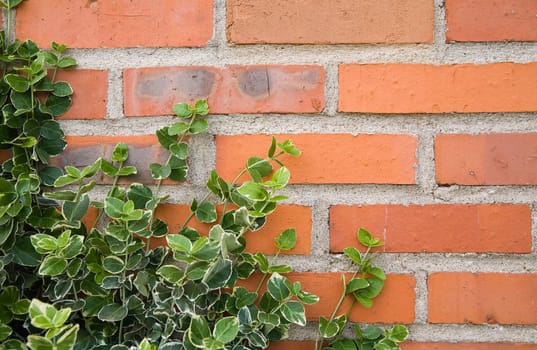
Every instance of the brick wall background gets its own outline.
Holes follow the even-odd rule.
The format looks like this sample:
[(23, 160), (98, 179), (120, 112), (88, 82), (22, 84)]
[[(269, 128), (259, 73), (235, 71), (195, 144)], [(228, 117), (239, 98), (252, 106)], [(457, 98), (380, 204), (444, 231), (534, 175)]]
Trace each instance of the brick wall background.
[[(273, 133), (279, 138), (291, 137), (303, 152), (302, 157), (288, 161), (293, 177), (288, 193), (293, 198), (273, 215), (263, 232), (251, 236), (248, 249), (272, 252), (272, 238), (287, 226), (297, 227), (300, 242), (291, 253), (277, 258), (294, 266), (293, 277), (321, 296), (323, 302), (309, 309), (312, 318), (329, 311), (339, 287), (339, 272), (349, 269), (340, 253), (345, 246), (355, 245), (355, 232), (361, 225), (387, 242), (377, 259), (389, 274), (385, 290), (371, 310), (357, 309), (351, 316), (353, 321), (384, 323), (402, 322), (410, 326), (411, 336), (404, 350), (537, 350), (537, 260), (535, 239), (537, 180), (537, 1), (531, 0), (26, 0), (17, 12), (13, 26), (19, 39), (31, 38), (46, 47), (53, 40), (67, 44), (80, 64), (77, 70), (61, 74), (75, 86), (74, 107), (61, 119), (70, 141), (63, 161), (82, 165), (107, 152), (121, 139), (131, 145), (132, 161), (141, 167), (163, 157), (152, 132), (170, 122), (171, 104), (208, 97), (212, 113), (209, 133), (191, 138), (192, 166), (187, 184), (164, 186), (163, 192), (172, 196), (159, 215), (178, 222), (193, 195), (202, 196), (207, 175), (214, 167), (226, 177), (232, 176), (249, 155), (264, 152)], [(293, 330), (290, 341), (274, 345), (270, 349), (310, 349), (316, 325)], [(150, 174), (142, 171), (134, 180), (147, 182)], [(107, 190), (102, 186), (97, 193), (103, 197)]]

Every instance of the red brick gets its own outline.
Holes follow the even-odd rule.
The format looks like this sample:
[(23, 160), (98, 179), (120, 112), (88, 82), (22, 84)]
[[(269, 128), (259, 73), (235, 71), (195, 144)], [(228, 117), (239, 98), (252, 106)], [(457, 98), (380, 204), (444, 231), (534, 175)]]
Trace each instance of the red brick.
[[(413, 322), (415, 318), (415, 291), (416, 281), (412, 275), (388, 274), (384, 288), (379, 296), (375, 298), (372, 308), (365, 308), (356, 302), (348, 318), (352, 322), (383, 323), (403, 323), (408, 324)], [(329, 317), (337, 304), (343, 289), (341, 273), (294, 272), (284, 275), (294, 282), (300, 280), (303, 290), (316, 294), (321, 299), (317, 304), (305, 306), (307, 319), (313, 321), (318, 320), (320, 316)], [(255, 290), (260, 280), (261, 275), (255, 275), (247, 281), (241, 281), (241, 285), (245, 286), (251, 290)], [(345, 313), (352, 304), (353, 297), (347, 296), (340, 309), (340, 313)], [(351, 278), (353, 274), (345, 273), (347, 280)]]
[(30, 38), (35, 41), (42, 47), (48, 47), (52, 41), (61, 42), (72, 48), (93, 48), (144, 47), (184, 47), (203, 46), (212, 38), (213, 4), (212, 0), (47, 0), (27, 0), (18, 8), (16, 26), (17, 36), (22, 39)]
[(99, 217), (99, 211), (100, 210), (95, 207), (91, 206), (81, 220), (84, 225), (85, 225), (87, 230), (90, 231), (91, 228), (95, 225), (96, 225), (97, 220)]
[(268, 113), (272, 112), (289, 113), (317, 113), (324, 109), (324, 71), (322, 67), (310, 65), (254, 65), (252, 66), (228, 66), (224, 68), (208, 67), (168, 67), (128, 69), (124, 71), (124, 86), (125, 115), (130, 116), (142, 116), (172, 114), (172, 105), (177, 102), (193, 102), (198, 99), (207, 98), (212, 113)]
[(227, 0), (227, 32), (229, 41), (236, 44), (279, 43), (320, 44), (394, 43), (432, 42), (434, 25), (434, 0), (379, 0), (375, 1), (357, 0), (345, 0), (334, 2), (313, 0), (297, 1), (279, 0), (268, 2), (264, 0)]
[(446, 34), (448, 42), (459, 41), (468, 41), (472, 42), (487, 41), (537, 41), (537, 2), (533, 0), (446, 0), (447, 33)]
[(429, 323), (512, 324), (537, 324), (537, 274), (482, 273), (434, 273), (429, 276), (428, 281)]
[(420, 343), (416, 342), (408, 342), (402, 344), (401, 349), (404, 350), (537, 350), (537, 344), (513, 343), (430, 343), (424, 342)]
[(293, 341), (288, 340), (284, 341), (272, 341), (267, 349), (272, 350), (314, 350), (315, 348), (315, 342), (313, 341)]
[[(292, 176), (290, 182), (294, 184), (345, 184), (362, 183), (415, 184), (416, 151), (417, 143), (416, 137), (409, 135), (387, 135), (381, 134), (369, 135), (363, 134), (355, 136), (348, 134), (299, 134), (297, 135), (276, 135), (278, 142), (282, 142), (286, 139), (291, 139), (302, 152), (301, 157), (282, 156), (281, 160), (290, 169)], [(243, 169), (249, 156), (257, 155), (262, 157), (266, 156), (271, 140), (271, 136), (259, 135), (246, 135), (230, 136), (216, 135), (216, 162), (217, 170), (222, 177), (231, 180)]]
[(107, 92), (108, 88), (108, 72), (103, 70), (73, 70), (71, 71), (58, 71), (55, 81), (66, 81), (71, 84), (74, 91), (72, 98), (73, 103), (69, 111), (57, 119), (104, 119), (106, 116)]
[[(311, 250), (311, 241), (312, 217), (311, 208), (297, 205), (281, 205), (268, 217), (265, 225), (261, 230), (253, 232), (249, 232), (244, 235), (247, 242), (246, 250), (250, 252), (262, 252), (266, 254), (275, 254), (277, 250), (274, 244), (275, 237), (288, 228), (295, 228), (297, 232), (297, 244), (294, 249), (281, 254), (309, 254)], [(189, 205), (175, 204), (163, 204), (157, 210), (156, 216), (167, 222), (171, 233), (176, 233), (181, 227), (190, 213)], [(201, 233), (206, 235), (210, 228), (209, 224), (199, 223), (194, 217), (187, 225), (196, 229)], [(151, 240), (154, 246), (165, 244), (165, 239)], [(222, 205), (217, 208), (220, 217), (222, 210)]]
[(0, 163), (2, 163), (11, 158), (11, 152), (8, 150), (0, 150)]
[(534, 93), (537, 89), (537, 62), (527, 64), (501, 63), (479, 65), (467, 64), (437, 66), (424, 64), (347, 64), (339, 66), (339, 110), (343, 112), (398, 113), (503, 112), (516, 112), (537, 111), (537, 100)]
[(381, 250), (388, 252), (464, 252), (528, 253), (532, 252), (531, 209), (526, 205), (495, 204), (491, 205), (412, 205), (408, 206), (396, 205), (345, 206), (339, 205), (330, 207), (330, 232), (332, 252), (342, 252), (346, 246), (359, 246), (355, 235), (359, 227), (365, 228), (375, 236), (381, 238), (385, 243)]
[[(93, 163), (98, 158), (102, 156), (110, 160), (112, 152), (117, 143), (122, 142), (126, 143), (129, 148), (129, 158), (125, 164), (137, 166), (138, 174), (130, 176), (121, 182), (131, 182), (154, 183), (149, 170), (149, 164), (155, 162), (163, 163), (167, 160), (168, 155), (159, 144), (155, 136), (69, 136), (65, 138), (69, 144), (62, 155), (54, 159), (53, 164), (62, 167), (69, 165), (79, 167), (83, 167)], [(100, 183), (111, 183), (113, 179), (103, 176), (96, 179)]]
[(435, 143), (436, 177), (438, 184), (489, 185), (537, 185), (537, 133), (520, 133), (518, 134), (485, 134), (475, 135), (453, 134), (437, 135)]

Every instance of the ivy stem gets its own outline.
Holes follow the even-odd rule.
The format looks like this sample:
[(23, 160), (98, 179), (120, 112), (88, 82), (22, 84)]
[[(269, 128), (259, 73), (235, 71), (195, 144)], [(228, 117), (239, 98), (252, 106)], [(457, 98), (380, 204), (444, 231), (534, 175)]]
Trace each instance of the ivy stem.
[[(180, 231), (182, 231), (193, 217), (194, 217), (195, 213), (196, 212), (192, 211), (191, 212), (188, 217), (187, 217), (182, 225), (179, 230)], [(207, 193), (206, 193), (204, 197), (201, 199), (200, 203), (202, 203), (208, 199), (211, 193), (209, 192)]]
[[(260, 293), (259, 292), (265, 281), (268, 276), (269, 273), (267, 272), (265, 272), (262, 277), (256, 289), (256, 293)], [(273, 259), (274, 260), (278, 257), (281, 251), (281, 249), (278, 249), (278, 250), (274, 256)]]

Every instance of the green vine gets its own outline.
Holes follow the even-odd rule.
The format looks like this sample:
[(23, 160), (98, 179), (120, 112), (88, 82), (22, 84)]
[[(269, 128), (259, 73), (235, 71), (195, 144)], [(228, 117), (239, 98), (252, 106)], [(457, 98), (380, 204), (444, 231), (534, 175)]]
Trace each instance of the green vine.
[[(301, 155), (290, 139), (279, 142), (273, 137), (264, 157), (251, 157), (232, 181), (226, 181), (213, 170), (206, 184), (207, 194), (190, 203), (190, 213), (178, 232), (171, 232), (166, 222), (155, 217), (155, 210), (169, 198), (159, 195), (163, 180), (184, 181), (188, 173), (188, 139), (207, 130), (209, 107), (205, 100), (198, 101), (192, 106), (181, 102), (173, 107), (177, 122), (156, 131), (158, 142), (170, 154), (165, 162), (150, 164), (150, 172), (157, 185), (152, 187), (137, 183), (120, 184), (120, 179), (137, 173), (139, 169), (129, 164), (129, 148), (123, 143), (118, 143), (109, 159), (101, 158), (82, 168), (67, 165), (62, 169), (49, 165), (51, 158), (61, 154), (66, 145), (62, 129), (55, 119), (69, 110), (73, 91), (69, 83), (55, 80), (57, 70), (76, 66), (76, 60), (65, 55), (66, 46), (53, 43), (51, 50), (40, 50), (33, 41), (10, 41), (10, 33), (0, 32), (0, 63), (3, 74), (0, 84), (2, 115), (0, 126), (0, 148), (9, 153), (0, 170), (0, 350), (22, 349), (45, 350), (211, 349), (266, 349), (272, 341), (286, 339), (291, 326), (305, 326), (306, 320), (305, 305), (318, 303), (318, 297), (302, 289), (300, 282), (291, 282), (285, 275), (293, 270), (290, 265), (273, 265), (264, 254), (246, 252), (244, 233), (260, 230), (278, 204), (288, 198), (278, 193), (288, 185), (291, 174), (284, 164), (286, 158)], [(349, 282), (343, 279), (344, 291), (330, 318), (321, 317), (316, 349), (399, 349), (398, 343), (407, 337), (406, 327), (398, 325), (386, 330), (372, 326), (363, 329), (356, 325), (354, 338), (344, 338), (344, 329), (355, 301), (369, 308), (384, 285), (384, 271), (372, 265), (370, 249), (382, 243), (361, 229), (357, 240), (368, 248), (364, 254), (351, 247), (344, 252), (358, 267)], [(297, 241), (296, 231), (290, 227), (275, 239), (277, 254), (293, 249)], [(103, 176), (111, 179), (112, 185), (103, 201), (92, 198), (92, 191)], [(90, 228), (82, 221), (91, 207), (99, 210), (98, 219)], [(11, 12), (22, 0), (0, 1), (10, 22)], [(240, 282), (260, 274), (260, 281), (253, 291)], [(209, 225), (208, 232), (200, 232), (189, 225), (193, 219)], [(151, 248), (151, 238), (166, 238), (167, 246)], [(347, 297), (354, 299), (349, 310), (339, 310)], [(219, 204), (224, 208), (220, 216), (216, 209)]]

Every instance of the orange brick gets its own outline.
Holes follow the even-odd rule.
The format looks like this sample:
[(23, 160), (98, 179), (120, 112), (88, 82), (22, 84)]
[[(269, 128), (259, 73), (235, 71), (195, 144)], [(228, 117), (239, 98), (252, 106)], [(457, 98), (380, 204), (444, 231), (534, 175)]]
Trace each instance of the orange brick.
[(280, 0), (268, 2), (264, 0), (232, 0), (227, 2), (227, 32), (229, 41), (236, 44), (269, 43), (332, 44), (383, 43), (399, 43), (432, 42), (434, 22), (434, 0), (379, 0), (375, 1), (357, 0), (346, 0), (334, 2), (313, 0), (299, 1)]
[(521, 133), (519, 134), (485, 134), (475, 135), (453, 134), (437, 135), (435, 142), (436, 177), (438, 184), (487, 185), (537, 185), (537, 133)]
[[(93, 163), (98, 158), (102, 156), (110, 160), (112, 152), (117, 143), (122, 142), (126, 143), (129, 148), (129, 158), (125, 164), (137, 166), (138, 174), (130, 176), (122, 182), (133, 183), (131, 182), (152, 183), (153, 181), (149, 168), (149, 163), (158, 162), (163, 163), (167, 160), (168, 155), (159, 144), (155, 136), (69, 136), (65, 139), (68, 143), (67, 148), (61, 156), (54, 158), (53, 165), (62, 167), (69, 165), (79, 167), (83, 167)], [(112, 179), (105, 176), (97, 178), (98, 183), (111, 183)]]
[(527, 64), (501, 63), (479, 65), (467, 64), (438, 66), (423, 64), (347, 64), (339, 66), (339, 110), (343, 112), (398, 113), (501, 112), (516, 112), (537, 111), (537, 100), (534, 93), (537, 89), (537, 62)]
[[(281, 254), (309, 254), (311, 250), (311, 240), (312, 218), (311, 208), (297, 205), (281, 205), (268, 217), (265, 225), (261, 230), (253, 232), (249, 232), (244, 235), (247, 242), (246, 250), (250, 252), (262, 252), (266, 254), (274, 254), (278, 251), (274, 244), (275, 237), (288, 228), (295, 228), (297, 232), (297, 244), (294, 249)], [(168, 223), (170, 232), (175, 234), (181, 227), (190, 213), (189, 205), (173, 204), (163, 204), (157, 210), (156, 217), (160, 218)], [(210, 224), (199, 223), (194, 217), (187, 225), (196, 229), (201, 233), (206, 235), (210, 228)], [(156, 239), (151, 241), (153, 246), (165, 244), (165, 239)], [(217, 210), (220, 217), (222, 210), (222, 206), (218, 206)]]
[(271, 112), (292, 113), (317, 113), (324, 109), (324, 71), (322, 67), (309, 65), (271, 65), (267, 66), (255, 65), (253, 66), (228, 66), (224, 68), (206, 67), (165, 67), (128, 69), (124, 71), (124, 87), (125, 115), (130, 116), (142, 116), (172, 114), (172, 105), (177, 102), (187, 102), (191, 103), (200, 98), (207, 98), (212, 113), (267, 113)]
[(18, 8), (16, 26), (17, 36), (22, 39), (32, 38), (40, 47), (48, 47), (52, 41), (61, 42), (72, 48), (89, 48), (146, 47), (182, 47), (205, 46), (212, 36), (213, 4), (212, 0), (56, 0), (52, 1), (34, 0), (27, 0)]
[(531, 208), (526, 205), (495, 204), (491, 205), (442, 205), (412, 205), (408, 206), (396, 205), (345, 206), (339, 205), (330, 207), (330, 232), (332, 252), (342, 252), (346, 246), (362, 247), (357, 242), (356, 233), (359, 228), (365, 228), (375, 236), (384, 240), (385, 244), (381, 250), (388, 252), (467, 252), (532, 253)]
[[(282, 156), (281, 161), (292, 171), (291, 183), (298, 184), (308, 183), (315, 184), (343, 184), (364, 183), (415, 184), (416, 151), (417, 143), (416, 137), (409, 135), (388, 135), (378, 134), (374, 135), (326, 134), (299, 134), (297, 135), (277, 135), (277, 141), (282, 142), (286, 139), (291, 139), (302, 152), (301, 157)], [(216, 162), (217, 170), (222, 177), (231, 180), (243, 169), (249, 156), (256, 155), (262, 157), (266, 156), (271, 140), (271, 136), (259, 135), (246, 135), (230, 136), (216, 135)]]
[(401, 347), (402, 350), (537, 350), (537, 344), (513, 343), (430, 343), (424, 342), (420, 343), (416, 342), (409, 342), (407, 343), (403, 343)]
[(537, 3), (533, 0), (447, 0), (445, 6), (446, 6), (447, 28), (447, 41), (468, 41), (472, 42), (487, 41), (537, 41)]
[(88, 231), (95, 225), (99, 216), (99, 211), (100, 210), (95, 207), (91, 206), (86, 213), (86, 214), (81, 220), (82, 222), (86, 227)]
[[(379, 296), (375, 298), (373, 306), (368, 309), (356, 303), (348, 319), (352, 322), (383, 323), (403, 323), (408, 324), (413, 322), (415, 318), (415, 289), (416, 281), (412, 275), (388, 274), (384, 288)], [(321, 299), (317, 304), (305, 306), (307, 319), (313, 321), (318, 320), (320, 316), (330, 317), (341, 295), (343, 288), (341, 273), (294, 272), (285, 275), (293, 282), (300, 281), (303, 290), (316, 294)], [(259, 283), (261, 275), (257, 274), (246, 281), (241, 281), (241, 285), (243, 285), (251, 290), (255, 290)], [(347, 296), (340, 309), (340, 313), (346, 313), (352, 303), (353, 297)], [(351, 278), (353, 274), (345, 273), (347, 280)]]
[(430, 323), (517, 324), (537, 324), (537, 274), (482, 273), (432, 273), (428, 279), (428, 293), (429, 311), (428, 315)]
[(73, 70), (71, 71), (58, 71), (55, 81), (66, 81), (71, 84), (74, 91), (72, 98), (73, 103), (69, 111), (57, 119), (104, 119), (106, 116), (106, 110), (108, 83), (108, 72), (103, 70)]
[(11, 158), (11, 154), (10, 150), (0, 150), (0, 163), (2, 163)]

